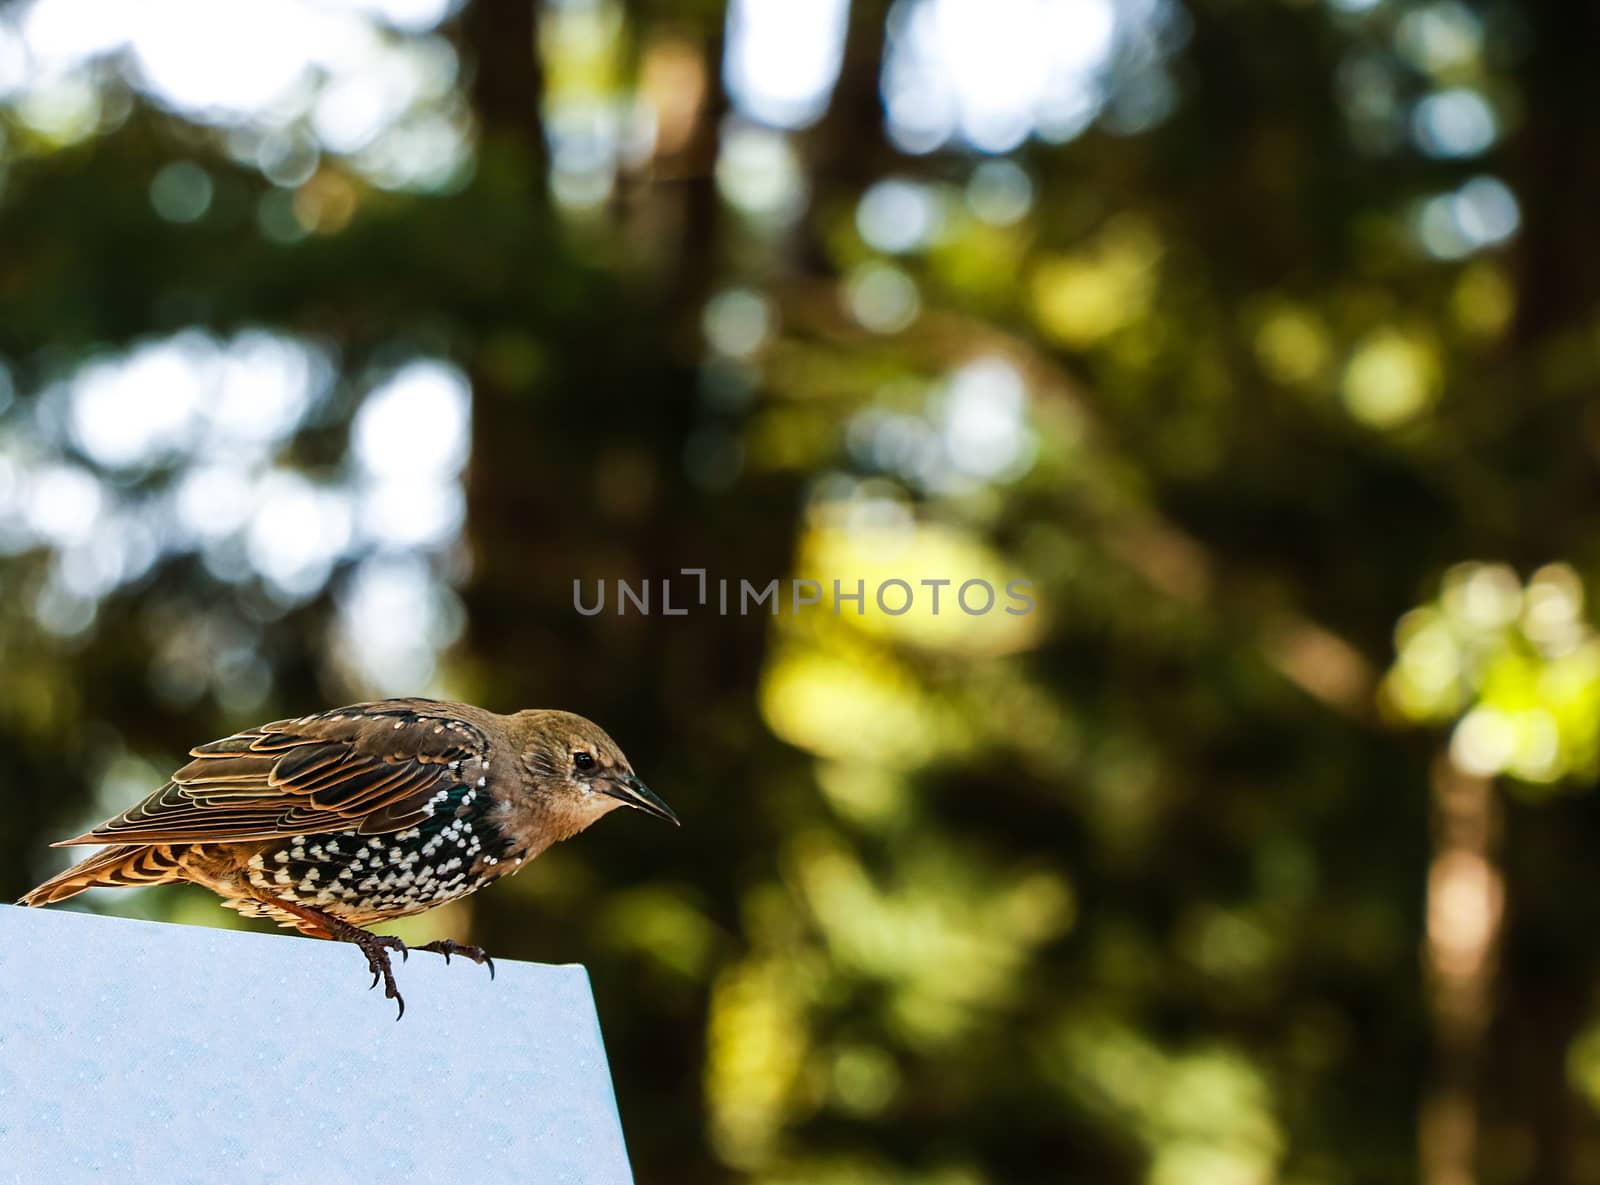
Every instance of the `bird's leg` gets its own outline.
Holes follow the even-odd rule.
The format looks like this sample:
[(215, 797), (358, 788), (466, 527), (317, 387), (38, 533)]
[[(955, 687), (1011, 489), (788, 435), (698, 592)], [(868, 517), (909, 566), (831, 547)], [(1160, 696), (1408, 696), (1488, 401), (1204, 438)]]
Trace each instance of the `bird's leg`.
[(451, 939), (445, 938), (417, 946), (411, 949), (435, 952), (443, 955), (447, 964), (452, 954), (458, 954), (478, 964), (487, 966), (492, 980), (495, 974), (494, 960), (480, 947), (460, 944)]
[(385, 986), (385, 996), (396, 1001), (398, 1006), (397, 1021), (403, 1016), (405, 1006), (394, 979), (388, 952), (395, 949), (402, 954), (403, 962), (408, 956), (408, 948), (398, 937), (374, 934), (318, 909), (272, 897), (270, 903), (308, 923), (304, 928), (309, 933), (355, 944), (366, 957), (374, 978), (371, 986), (375, 987), (381, 978)]

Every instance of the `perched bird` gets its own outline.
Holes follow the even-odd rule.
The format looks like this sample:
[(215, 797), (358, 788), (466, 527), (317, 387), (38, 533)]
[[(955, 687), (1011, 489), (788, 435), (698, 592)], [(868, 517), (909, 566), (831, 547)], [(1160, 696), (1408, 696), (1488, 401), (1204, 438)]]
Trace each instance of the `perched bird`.
[[(408, 950), (398, 938), (372, 934), (362, 926), (417, 913), (461, 897), (519, 868), (552, 844), (581, 831), (621, 804), (678, 824), (673, 811), (640, 781), (611, 737), (584, 717), (561, 711), (528, 709), (506, 717), (473, 706), (422, 699), (391, 699), (269, 723), (190, 750), (191, 760), (148, 798), (90, 831), (55, 845), (110, 845), (25, 894), (19, 903), (34, 906), (58, 902), (94, 886), (134, 886), (187, 881), (207, 887), (243, 916), (268, 918), (312, 936), (354, 943), (404, 1015), (387, 952)], [(494, 968), (484, 951), (443, 939), (415, 949), (461, 955)]]

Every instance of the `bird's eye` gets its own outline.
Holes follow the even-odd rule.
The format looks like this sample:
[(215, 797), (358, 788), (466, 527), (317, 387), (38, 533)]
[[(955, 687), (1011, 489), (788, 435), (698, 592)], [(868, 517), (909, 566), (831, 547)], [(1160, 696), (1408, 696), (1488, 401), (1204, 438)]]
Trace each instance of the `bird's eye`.
[(587, 752), (577, 752), (573, 758), (575, 767), (581, 771), (587, 771), (593, 769), (595, 765), (595, 760), (591, 754)]

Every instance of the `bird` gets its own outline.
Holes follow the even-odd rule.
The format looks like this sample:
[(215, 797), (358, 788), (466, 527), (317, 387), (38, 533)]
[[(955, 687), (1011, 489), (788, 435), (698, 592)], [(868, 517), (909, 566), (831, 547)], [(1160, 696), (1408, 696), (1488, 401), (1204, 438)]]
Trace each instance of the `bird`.
[[(190, 760), (144, 800), (88, 831), (51, 846), (108, 845), (25, 894), (17, 904), (37, 907), (65, 900), (91, 887), (193, 882), (217, 894), (226, 908), (316, 937), (352, 943), (362, 951), (374, 978), (405, 1015), (389, 955), (409, 952), (402, 940), (363, 928), (461, 898), (519, 869), (555, 842), (571, 837), (622, 805), (679, 825), (677, 814), (639, 779), (616, 743), (596, 723), (567, 711), (534, 709), (503, 715), (465, 704), (407, 697), (365, 702), (249, 728), (189, 750)], [(410, 949), (460, 956), (495, 970), (483, 949), (442, 939)]]

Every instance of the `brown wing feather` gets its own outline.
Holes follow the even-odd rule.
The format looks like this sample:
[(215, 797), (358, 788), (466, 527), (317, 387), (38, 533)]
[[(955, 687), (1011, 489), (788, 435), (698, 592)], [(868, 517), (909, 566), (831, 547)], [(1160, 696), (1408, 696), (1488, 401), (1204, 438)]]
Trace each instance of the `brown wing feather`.
[(360, 704), (313, 716), (274, 722), (192, 749), (190, 761), (165, 786), (120, 815), (86, 833), (58, 844), (229, 842), (345, 830), (374, 834), (403, 829), (425, 817), (424, 806), (438, 791), (466, 776), (466, 767), (488, 759), (488, 738), (477, 724), (458, 715), (454, 705), (415, 699)]
[(64, 900), (92, 887), (105, 886), (138, 886), (170, 882), (181, 879), (179, 861), (169, 846), (117, 845), (96, 853), (49, 879), (22, 897), (17, 903), (32, 906), (45, 905)]

